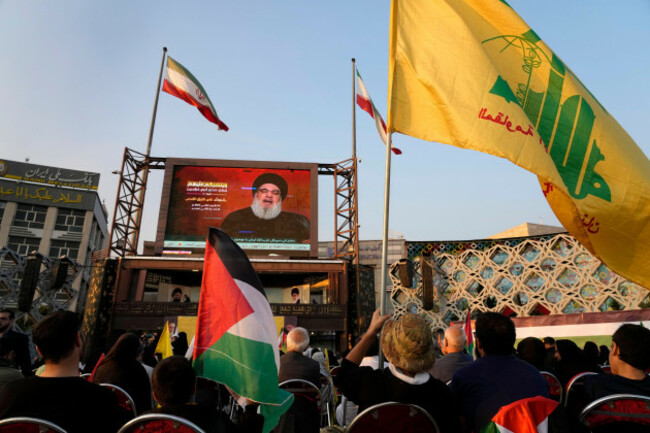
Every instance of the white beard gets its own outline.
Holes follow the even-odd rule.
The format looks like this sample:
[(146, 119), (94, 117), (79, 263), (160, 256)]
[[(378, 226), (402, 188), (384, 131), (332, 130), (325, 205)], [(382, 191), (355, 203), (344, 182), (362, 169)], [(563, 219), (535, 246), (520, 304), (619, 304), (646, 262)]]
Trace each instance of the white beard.
[(255, 216), (261, 219), (266, 220), (270, 220), (276, 218), (281, 212), (281, 201), (274, 205), (270, 208), (264, 208), (260, 202), (257, 198), (253, 198), (251, 209)]

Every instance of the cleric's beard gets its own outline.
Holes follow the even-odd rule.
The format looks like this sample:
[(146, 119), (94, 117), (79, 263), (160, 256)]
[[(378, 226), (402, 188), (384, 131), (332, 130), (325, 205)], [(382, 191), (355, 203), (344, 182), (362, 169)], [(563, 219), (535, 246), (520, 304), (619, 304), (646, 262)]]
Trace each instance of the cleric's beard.
[(268, 220), (276, 218), (281, 212), (281, 201), (269, 208), (264, 208), (260, 202), (257, 198), (253, 198), (253, 201), (251, 207), (252, 211), (256, 217), (261, 219)]

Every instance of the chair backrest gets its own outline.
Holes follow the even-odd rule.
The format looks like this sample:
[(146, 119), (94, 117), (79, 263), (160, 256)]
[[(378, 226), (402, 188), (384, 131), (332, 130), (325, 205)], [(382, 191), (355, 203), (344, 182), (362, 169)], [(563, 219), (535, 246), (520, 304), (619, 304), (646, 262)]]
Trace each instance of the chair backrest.
[(370, 407), (359, 413), (350, 424), (346, 432), (351, 433), (392, 433), (396, 432), (405, 433), (439, 433), (438, 427), (435, 421), (427, 411), (416, 405), (392, 402), (385, 402)]
[(570, 397), (578, 392), (582, 392), (582, 389), (584, 385), (584, 381), (585, 377), (592, 375), (596, 375), (598, 373), (590, 372), (583, 372), (577, 374), (567, 383), (565, 396), (564, 399), (564, 406), (569, 408)]
[(64, 429), (49, 421), (32, 417), (13, 417), (0, 420), (0, 433), (67, 433)]
[(188, 420), (177, 416), (165, 414), (146, 414), (135, 418), (121, 427), (118, 433), (206, 433), (200, 427)]
[(279, 385), (279, 387), (295, 395), (298, 395), (314, 401), (319, 405), (320, 405), (321, 396), (320, 387), (313, 383), (303, 379), (292, 379), (281, 382)]
[(100, 385), (105, 387), (111, 390), (116, 396), (118, 400), (118, 404), (129, 412), (133, 414), (133, 417), (137, 417), (137, 412), (135, 404), (131, 396), (122, 388), (116, 385), (107, 383), (101, 383)]
[(580, 422), (591, 430), (600, 428), (604, 426), (610, 426), (614, 430), (627, 433), (633, 431), (636, 425), (638, 431), (650, 431), (650, 397), (641, 395), (625, 394), (614, 394), (594, 401), (585, 407), (579, 417)]
[(306, 380), (300, 379), (293, 379), (280, 382), (279, 387), (294, 394), (294, 401), (290, 409), (282, 416), (278, 425), (274, 431), (281, 432), (317, 433), (323, 425), (321, 394), (320, 388), (315, 384)]
[(91, 373), (83, 373), (85, 374), (81, 374), (80, 377), (81, 378), (87, 381), (90, 381), (91, 375)]
[(330, 369), (330, 374), (332, 377), (336, 377), (340, 369), (340, 366), (335, 366)]
[(194, 402), (205, 405), (214, 406), (221, 410), (232, 401), (232, 396), (224, 385), (212, 379), (200, 376), (197, 376), (196, 381), (196, 392), (194, 398)]
[(606, 374), (612, 374), (611, 367), (610, 365), (603, 365), (599, 367), (601, 368), (601, 370)]
[(564, 392), (563, 388), (560, 381), (556, 376), (549, 372), (545, 371), (540, 371), (540, 373), (546, 381), (549, 388), (549, 393), (551, 398), (556, 401), (562, 403)]

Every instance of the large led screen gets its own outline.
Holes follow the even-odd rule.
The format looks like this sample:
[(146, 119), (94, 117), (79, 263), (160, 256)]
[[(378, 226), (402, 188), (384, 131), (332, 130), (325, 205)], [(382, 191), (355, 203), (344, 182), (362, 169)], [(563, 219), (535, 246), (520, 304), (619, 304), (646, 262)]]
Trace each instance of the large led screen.
[(172, 164), (168, 159), (165, 187), (169, 194), (164, 194), (161, 209), (161, 224), (164, 216), (164, 232), (162, 242), (162, 254), (198, 254), (204, 251), (208, 227), (218, 227), (227, 233), (250, 255), (277, 255), (305, 257), (314, 255), (312, 248), (317, 246), (315, 177), (317, 173), (316, 164), (296, 164), (302, 168), (275, 168), (279, 166), (287, 167), (289, 163), (251, 163), (255, 167), (245, 166), (246, 162), (241, 162), (242, 166), (209, 166)]

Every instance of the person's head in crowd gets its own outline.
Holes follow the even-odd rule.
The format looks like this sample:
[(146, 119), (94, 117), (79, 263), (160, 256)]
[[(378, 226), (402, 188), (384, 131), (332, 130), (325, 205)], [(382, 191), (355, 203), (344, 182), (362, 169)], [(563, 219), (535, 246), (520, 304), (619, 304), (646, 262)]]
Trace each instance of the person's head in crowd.
[(274, 173), (264, 173), (256, 178), (252, 186), (253, 201), (251, 205), (251, 209), (254, 215), (258, 218), (268, 220), (276, 218), (282, 212), (282, 201), (286, 198), (288, 190), (288, 185), (284, 178)]
[(136, 360), (143, 350), (143, 344), (136, 334), (132, 333), (125, 333), (118, 338), (107, 354), (105, 358), (106, 361), (110, 360), (118, 364), (125, 364)]
[(83, 347), (83, 339), (80, 333), (81, 322), (75, 313), (69, 311), (59, 310), (49, 315), (35, 325), (32, 334), (32, 339), (39, 353), (43, 358), (46, 364), (57, 364), (69, 360), (74, 360), (77, 364)]
[(516, 337), (515, 325), (510, 318), (501, 314), (492, 312), (483, 312), (478, 315), (475, 323), (477, 344), (476, 345), (481, 356), (492, 355), (509, 355), (513, 354)]
[(291, 291), (292, 303), (297, 303), (300, 298), (300, 293), (298, 288), (293, 288)]
[(310, 338), (308, 333), (306, 329), (301, 327), (295, 327), (288, 333), (287, 338), (287, 352), (294, 352), (303, 353), (308, 347), (310, 342)]
[(645, 377), (645, 372), (650, 366), (650, 330), (640, 325), (632, 324), (624, 324), (619, 327), (612, 337), (612, 348), (609, 355), (611, 369), (613, 374), (620, 375), (636, 379)]
[(598, 347), (596, 343), (592, 341), (588, 341), (584, 343), (583, 352), (585, 356), (588, 361), (594, 364), (599, 364), (599, 351)]
[(546, 349), (544, 343), (540, 339), (533, 337), (527, 337), (520, 341), (517, 346), (517, 354), (519, 358), (534, 366), (539, 370), (543, 370), (546, 357)]
[(172, 301), (175, 302), (181, 302), (183, 293), (181, 288), (177, 287), (173, 289), (172, 294)]
[(565, 339), (561, 339), (556, 341), (556, 348), (555, 357), (558, 361), (567, 362), (582, 361), (586, 361), (584, 354), (577, 345), (577, 344), (570, 340)]
[(407, 313), (398, 318), (386, 321), (381, 333), (381, 343), (383, 352), (389, 363), (403, 371), (406, 375), (411, 376), (421, 372), (428, 371), (433, 365), (435, 361), (433, 336), (428, 322), (418, 315)]
[(152, 387), (154, 398), (162, 407), (182, 405), (188, 403), (195, 392), (196, 384), (196, 375), (190, 361), (181, 356), (171, 356), (159, 362), (154, 369), (152, 375)]
[(446, 329), (443, 340), (442, 345), (442, 351), (444, 355), (451, 353), (462, 352), (466, 345), (466, 336), (464, 331), (462, 328), (455, 326), (451, 326)]
[(3, 334), (9, 330), (10, 330), (13, 324), (15, 317), (13, 310), (6, 309), (2, 309), (0, 312), (0, 334)]
[(544, 345), (547, 351), (550, 351), (555, 352), (556, 346), (556, 342), (554, 338), (549, 336), (543, 338)]
[(604, 365), (609, 364), (609, 356), (610, 352), (609, 348), (605, 345), (601, 345), (599, 348), (599, 365)]

